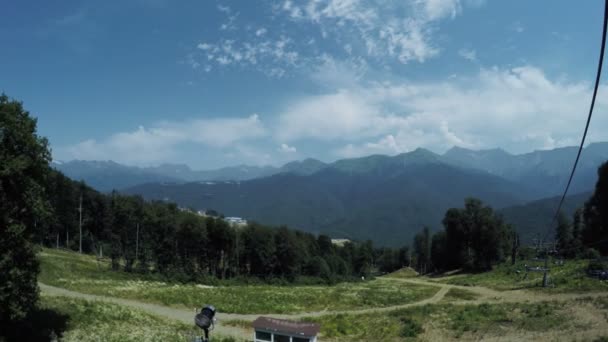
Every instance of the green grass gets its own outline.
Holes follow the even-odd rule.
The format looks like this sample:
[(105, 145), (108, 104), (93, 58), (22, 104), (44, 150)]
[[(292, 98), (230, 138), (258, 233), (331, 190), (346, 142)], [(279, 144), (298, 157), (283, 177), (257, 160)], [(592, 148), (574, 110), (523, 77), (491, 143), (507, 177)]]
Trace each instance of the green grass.
[(438, 290), (436, 287), (388, 282), (379, 280), (353, 283), (342, 283), (332, 286), (283, 286), (265, 285), (208, 287), (198, 284), (185, 284), (165, 282), (161, 278), (150, 275), (145, 276), (111, 271), (107, 262), (98, 262), (96, 258), (71, 252), (44, 249), (39, 255), (41, 262), (41, 273), (39, 279), (43, 283), (80, 292), (139, 300), (170, 306), (192, 308), (208, 303), (214, 304), (220, 311), (230, 313), (292, 313), (311, 312), (325, 310), (344, 310), (360, 308), (381, 307), (410, 303), (433, 296)]
[(577, 292), (600, 291), (608, 291), (608, 282), (595, 279), (587, 276), (585, 270), (588, 264), (588, 260), (566, 260), (565, 264), (561, 266), (555, 265), (550, 266), (550, 279), (552, 283), (552, 287), (548, 289), (541, 288), (543, 274), (530, 272), (524, 281), (525, 269), (524, 264), (536, 266), (541, 266), (539, 262), (528, 261), (524, 262), (518, 262), (514, 265), (507, 263), (496, 266), (492, 271), (475, 274), (462, 274), (450, 277), (444, 280), (438, 280), (451, 284), (469, 286), (483, 286), (499, 290), (530, 289), (542, 289), (543, 291), (558, 292)]
[(568, 318), (561, 310), (564, 305), (551, 302), (545, 302), (534, 304), (501, 304), (461, 305), (441, 304), (429, 305), (373, 314), (349, 314), (331, 315), (304, 319), (321, 324), (321, 338), (334, 341), (414, 339), (425, 332), (425, 326), (432, 321), (433, 328), (445, 331), (448, 339), (458, 338), (468, 334), (498, 335), (506, 328), (529, 331), (545, 331), (568, 326)]
[(474, 292), (463, 289), (455, 288), (451, 288), (446, 294), (443, 299), (443, 301), (449, 302), (460, 301), (465, 301), (474, 300), (478, 298), (480, 296), (475, 293)]
[(419, 274), (413, 269), (408, 267), (403, 268), (388, 274), (384, 276), (386, 277), (395, 278), (410, 278), (415, 277)]
[[(196, 335), (201, 333), (193, 326), (155, 316), (142, 311), (114, 304), (61, 297), (42, 296), (40, 305), (46, 309), (67, 317), (67, 326), (64, 331), (55, 332), (64, 341), (177, 341), (182, 342), (191, 340)], [(213, 340), (220, 342), (235, 341), (231, 338), (223, 338), (213, 334)]]

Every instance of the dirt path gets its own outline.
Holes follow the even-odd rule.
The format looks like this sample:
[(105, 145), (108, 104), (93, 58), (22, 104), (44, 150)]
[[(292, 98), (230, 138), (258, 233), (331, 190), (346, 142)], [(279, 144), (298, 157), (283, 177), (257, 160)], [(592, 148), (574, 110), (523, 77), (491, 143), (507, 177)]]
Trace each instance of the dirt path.
[[(450, 289), (454, 288), (470, 291), (478, 295), (478, 299), (467, 301), (456, 301), (450, 303), (455, 305), (504, 302), (535, 302), (553, 300), (561, 301), (582, 298), (608, 296), (607, 292), (579, 294), (550, 294), (524, 290), (504, 291), (498, 291), (478, 286), (463, 286), (440, 283), (414, 278), (378, 278), (384, 281), (391, 281), (430, 286), (439, 287), (438, 291), (431, 297), (416, 302), (384, 307), (333, 311), (327, 310), (315, 312), (292, 314), (267, 314), (276, 318), (293, 319), (300, 319), (306, 317), (316, 317), (337, 314), (355, 314), (390, 311), (406, 308), (438, 303), (443, 299)], [(64, 289), (39, 283), (40, 288), (45, 294), (108, 302), (140, 309), (153, 314), (180, 321), (192, 325), (195, 309), (190, 310), (174, 308), (127, 299), (87, 294)], [(259, 314), (239, 314), (218, 312), (217, 316), (218, 322), (214, 331), (221, 335), (234, 337), (238, 339), (250, 339), (252, 330), (222, 324), (222, 321), (238, 320), (251, 322), (261, 315)]]
[[(126, 306), (143, 310), (149, 313), (175, 320), (188, 324), (194, 325), (194, 319), (195, 309), (191, 310), (177, 309), (155, 304), (146, 303), (138, 301), (126, 299), (96, 295), (81, 293), (39, 283), (39, 287), (44, 294), (55, 296), (62, 296), (81, 299), (107, 302)], [(229, 336), (242, 340), (251, 338), (251, 332), (245, 329), (236, 327), (223, 325), (220, 323), (215, 326), (214, 331), (220, 335), (228, 337)], [(218, 321), (230, 319), (243, 319), (241, 318), (226, 318), (226, 315), (234, 316), (231, 314), (226, 314), (218, 313)], [(252, 315), (251, 320), (256, 319)]]
[(414, 278), (391, 278), (386, 277), (377, 279), (385, 281), (405, 282), (413, 284), (439, 287), (447, 293), (452, 288), (465, 290), (477, 294), (479, 298), (469, 301), (452, 302), (458, 304), (464, 303), (473, 304), (481, 302), (487, 303), (498, 302), (530, 302), (553, 301), (566, 301), (581, 298), (587, 298), (608, 297), (608, 292), (571, 293), (546, 293), (529, 290), (511, 290), (499, 291), (480, 286), (465, 286), (441, 283), (432, 281)]

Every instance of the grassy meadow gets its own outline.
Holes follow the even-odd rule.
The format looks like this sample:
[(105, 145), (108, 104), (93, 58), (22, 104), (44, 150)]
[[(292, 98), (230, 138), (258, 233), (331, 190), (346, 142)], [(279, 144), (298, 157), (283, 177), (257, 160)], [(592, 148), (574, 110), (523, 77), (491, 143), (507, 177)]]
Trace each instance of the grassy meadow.
[[(66, 324), (54, 333), (63, 341), (105, 341), (109, 342), (136, 341), (172, 341), (179, 342), (190, 341), (201, 332), (192, 326), (153, 315), (134, 309), (115, 304), (62, 297), (42, 296), (41, 305), (44, 309), (53, 311), (58, 315), (65, 317)], [(213, 335), (213, 340), (219, 342), (235, 341), (234, 339)]]
[(398, 340), (446, 340), (461, 339), (468, 340), (473, 339), (495, 337), (506, 331), (540, 332), (553, 329), (560, 330), (567, 330), (573, 327), (563, 303), (543, 302), (532, 304), (492, 304), (466, 305), (436, 304), (397, 310), (384, 313), (366, 315), (352, 314), (331, 315), (306, 319), (304, 320), (320, 323), (323, 340), (338, 341), (371, 340), (393, 341)]
[(589, 262), (588, 260), (566, 260), (564, 265), (550, 265), (550, 270), (549, 274), (551, 287), (547, 289), (541, 288), (543, 273), (529, 272), (527, 279), (524, 279), (525, 271), (524, 265), (540, 266), (541, 262), (520, 261), (513, 265), (509, 263), (504, 263), (495, 267), (492, 271), (475, 274), (462, 274), (450, 276), (443, 279), (440, 278), (436, 280), (450, 284), (468, 286), (482, 286), (498, 290), (535, 289), (557, 293), (566, 292), (571, 292), (582, 293), (592, 291), (608, 291), (608, 282), (588, 277), (585, 270)]
[(230, 313), (297, 313), (327, 310), (342, 310), (389, 306), (414, 302), (432, 296), (438, 291), (437, 287), (407, 284), (395, 284), (376, 280), (367, 282), (343, 283), (332, 286), (285, 286), (265, 285), (221, 286), (214, 287), (197, 284), (170, 283), (152, 275), (142, 275), (111, 271), (107, 261), (98, 261), (95, 257), (69, 252), (45, 249), (39, 254), (41, 262), (41, 273), (39, 279), (42, 283), (79, 292), (123, 298), (132, 299), (176, 307), (193, 308), (205, 303), (212, 303), (223, 312)]
[(384, 276), (390, 278), (402, 278), (400, 279), (407, 278), (412, 278), (418, 276), (418, 273), (413, 269), (409, 267), (405, 267), (398, 270), (388, 274)]

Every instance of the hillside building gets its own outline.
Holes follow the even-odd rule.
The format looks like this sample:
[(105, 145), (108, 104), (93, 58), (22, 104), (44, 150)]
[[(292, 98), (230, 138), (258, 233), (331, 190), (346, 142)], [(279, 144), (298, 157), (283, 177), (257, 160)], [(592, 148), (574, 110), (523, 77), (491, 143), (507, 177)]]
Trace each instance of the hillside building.
[(299, 322), (292, 321), (267, 317), (258, 317), (252, 324), (254, 331), (253, 342), (317, 342), (317, 335), (320, 329), (320, 325), (315, 323)]

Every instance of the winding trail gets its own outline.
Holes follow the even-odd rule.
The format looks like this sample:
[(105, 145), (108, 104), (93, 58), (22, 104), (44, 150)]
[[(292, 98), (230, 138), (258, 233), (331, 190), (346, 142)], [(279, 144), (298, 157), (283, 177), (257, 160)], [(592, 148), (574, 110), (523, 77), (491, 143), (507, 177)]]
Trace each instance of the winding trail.
[[(239, 327), (220, 324), (224, 321), (238, 320), (251, 322), (261, 315), (270, 315), (275, 318), (294, 319), (300, 319), (306, 317), (315, 317), (338, 314), (357, 314), (388, 311), (431, 304), (439, 303), (452, 288), (470, 291), (479, 296), (476, 300), (465, 300), (449, 302), (456, 305), (487, 303), (514, 302), (536, 302), (552, 300), (562, 301), (571, 299), (608, 296), (608, 292), (601, 292), (578, 294), (554, 294), (540, 293), (526, 290), (498, 291), (478, 286), (464, 286), (440, 283), (416, 278), (396, 278), (380, 277), (379, 281), (390, 281), (437, 287), (440, 289), (432, 296), (416, 302), (391, 306), (361, 309), (355, 309), (334, 311), (330, 310), (293, 314), (253, 314), (217, 313), (218, 323), (215, 327), (215, 332), (224, 336), (229, 336), (239, 339), (250, 339), (253, 331)], [(61, 296), (107, 302), (137, 308), (152, 314), (183, 322), (187, 324), (193, 324), (195, 309), (190, 310), (173, 308), (161, 305), (142, 302), (134, 300), (105, 296), (87, 294), (39, 283), (40, 288), (44, 294), (55, 296)]]

